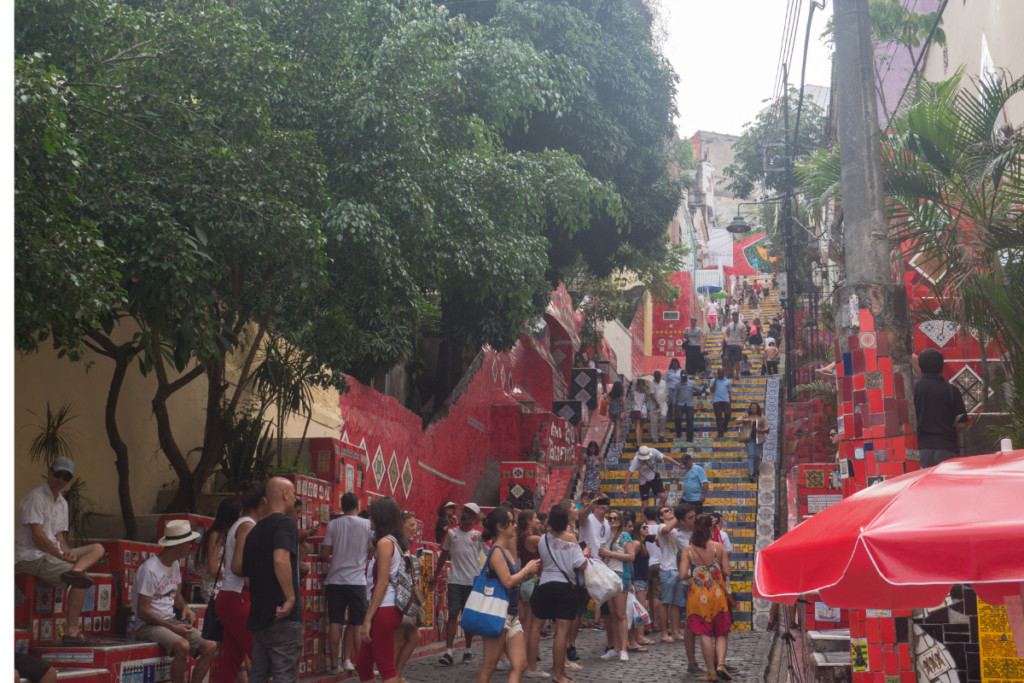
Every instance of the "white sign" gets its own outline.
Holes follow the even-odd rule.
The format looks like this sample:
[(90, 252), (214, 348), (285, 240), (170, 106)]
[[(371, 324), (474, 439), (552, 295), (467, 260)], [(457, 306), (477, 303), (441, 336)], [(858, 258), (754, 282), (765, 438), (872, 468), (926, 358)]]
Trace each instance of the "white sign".
[(808, 495), (807, 499), (808, 515), (816, 514), (842, 501), (842, 494), (819, 494), (817, 495)]

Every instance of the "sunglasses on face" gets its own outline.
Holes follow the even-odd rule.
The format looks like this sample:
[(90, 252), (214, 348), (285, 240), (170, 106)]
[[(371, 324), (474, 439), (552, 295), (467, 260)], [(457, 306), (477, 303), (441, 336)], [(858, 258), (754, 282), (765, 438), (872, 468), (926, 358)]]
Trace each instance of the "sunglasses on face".
[(74, 475), (66, 471), (54, 471), (54, 476), (66, 482), (70, 482), (73, 479)]

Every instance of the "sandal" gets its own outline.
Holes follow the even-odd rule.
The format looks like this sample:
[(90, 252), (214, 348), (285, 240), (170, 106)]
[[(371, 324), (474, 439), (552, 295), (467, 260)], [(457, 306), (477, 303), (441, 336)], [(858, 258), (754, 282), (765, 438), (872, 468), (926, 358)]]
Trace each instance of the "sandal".
[(724, 666), (720, 664), (716, 670), (716, 675), (718, 680), (725, 681), (731, 681), (732, 677), (726, 670)]
[(565, 664), (565, 670), (579, 671), (584, 670), (582, 666), (575, 662), (569, 661), (567, 660)]
[(627, 647), (628, 652), (645, 653), (649, 652), (649, 650), (645, 647), (640, 646), (640, 647), (633, 648)]
[(718, 680), (717, 674), (713, 672), (702, 676), (697, 679), (698, 681), (709, 682)]

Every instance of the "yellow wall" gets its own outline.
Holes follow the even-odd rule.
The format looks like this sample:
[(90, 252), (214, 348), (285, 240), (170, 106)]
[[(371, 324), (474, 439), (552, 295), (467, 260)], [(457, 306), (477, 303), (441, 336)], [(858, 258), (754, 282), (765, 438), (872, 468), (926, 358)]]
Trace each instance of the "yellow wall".
[[(77, 439), (75, 458), (78, 473), (89, 485), (86, 493), (93, 501), (93, 511), (106, 514), (120, 514), (114, 453), (110, 447), (104, 424), (106, 397), (114, 365), (108, 358), (91, 354), (86, 359), (95, 361), (88, 373), (82, 364), (73, 364), (46, 347), (41, 353), (27, 356), (15, 354), (15, 497), (14, 508), (28, 492), (43, 482), (43, 464), (30, 462), (27, 448), (38, 431), (31, 425), (44, 419), (47, 398), (55, 410), (62, 401), (73, 401), (77, 418), (70, 423)], [(157, 384), (153, 376), (143, 378), (136, 365), (130, 368), (123, 385), (117, 411), (118, 427), (129, 450), (131, 493), (136, 514), (153, 514), (157, 492), (166, 484), (177, 481), (175, 474), (159, 447), (151, 403)], [(172, 396), (168, 402), (175, 438), (183, 454), (202, 445), (207, 383), (204, 374)], [(315, 394), (317, 402), (306, 438), (338, 436), (342, 423), (338, 406), (338, 392), (317, 390)], [(304, 414), (289, 419), (285, 426), (285, 437), (300, 437), (307, 418)], [(198, 462), (199, 452), (188, 455), (190, 465)], [(277, 419), (272, 408), (266, 416), (270, 419)], [(229, 380), (235, 380), (236, 373), (229, 370)]]

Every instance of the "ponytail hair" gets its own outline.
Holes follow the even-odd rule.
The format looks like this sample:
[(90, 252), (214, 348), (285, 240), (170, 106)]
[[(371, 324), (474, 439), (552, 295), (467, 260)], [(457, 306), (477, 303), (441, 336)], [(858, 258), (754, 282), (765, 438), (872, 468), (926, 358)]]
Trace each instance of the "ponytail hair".
[(711, 538), (714, 521), (710, 514), (702, 514), (697, 517), (695, 521), (695, 527), (691, 537), (691, 544), (696, 546), (702, 549), (706, 548), (708, 542)]
[(500, 526), (511, 524), (514, 511), (500, 504), (488, 513), (483, 522), (483, 530), (481, 538), (486, 541), (493, 541), (498, 535)]

